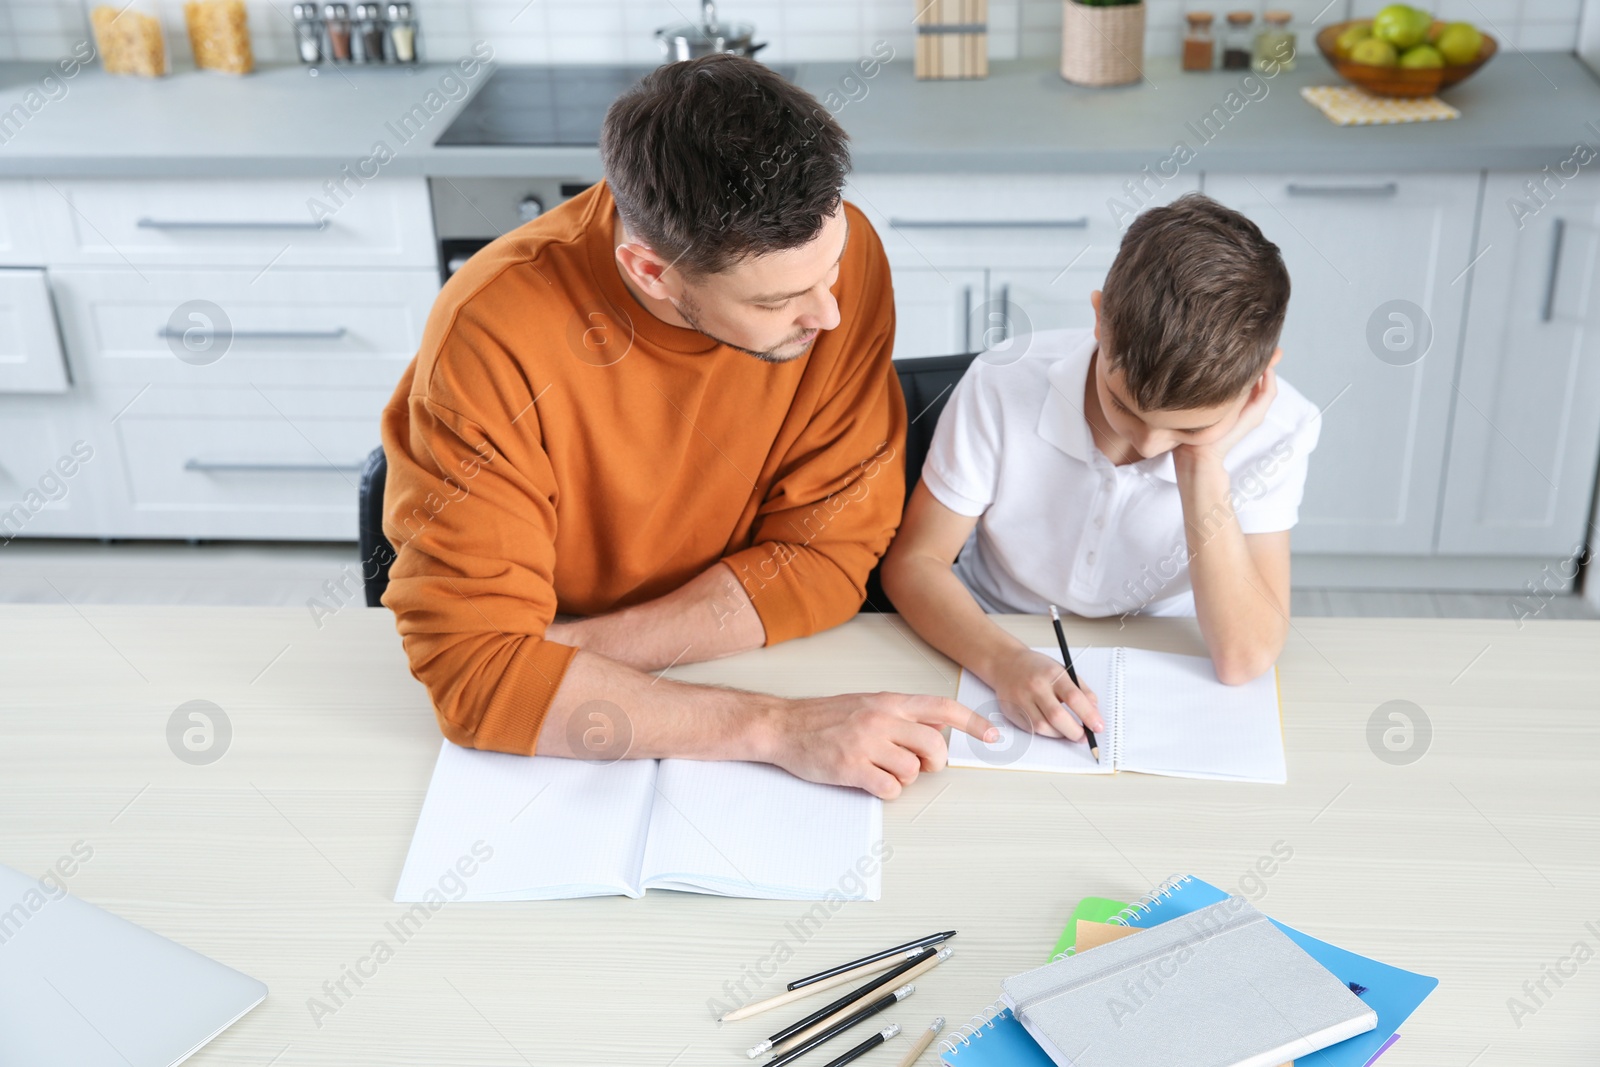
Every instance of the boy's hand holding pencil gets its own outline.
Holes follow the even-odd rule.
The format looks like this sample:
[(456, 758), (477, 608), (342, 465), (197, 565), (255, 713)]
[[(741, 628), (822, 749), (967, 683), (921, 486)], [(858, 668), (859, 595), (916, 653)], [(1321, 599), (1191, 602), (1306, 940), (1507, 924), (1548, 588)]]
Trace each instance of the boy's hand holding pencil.
[(1060, 661), (1033, 651), (1020, 644), (998, 660), (988, 672), (979, 674), (995, 692), (1006, 718), (1018, 727), (1044, 737), (1063, 737), (1076, 742), (1084, 737), (1083, 722), (1092, 730), (1101, 731), (1105, 728), (1094, 691), (1075, 685)]

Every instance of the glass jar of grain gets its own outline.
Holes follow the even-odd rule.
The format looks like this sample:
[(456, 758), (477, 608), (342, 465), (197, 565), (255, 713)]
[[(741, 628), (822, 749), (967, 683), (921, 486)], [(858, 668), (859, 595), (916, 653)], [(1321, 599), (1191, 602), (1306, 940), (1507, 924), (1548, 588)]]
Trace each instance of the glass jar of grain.
[(253, 68), (253, 56), (244, 0), (185, 0), (184, 11), (188, 34), (197, 68), (215, 70), (238, 74), (250, 73)]
[(88, 13), (96, 48), (104, 68), (108, 73), (155, 77), (168, 74), (169, 64), (163, 29), (156, 0), (134, 0), (130, 3), (90, 0)]

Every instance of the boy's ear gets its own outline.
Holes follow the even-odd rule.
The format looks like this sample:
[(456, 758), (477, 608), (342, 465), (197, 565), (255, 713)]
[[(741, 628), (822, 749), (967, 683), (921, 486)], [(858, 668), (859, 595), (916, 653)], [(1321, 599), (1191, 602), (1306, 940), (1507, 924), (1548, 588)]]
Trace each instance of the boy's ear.
[(1093, 331), (1096, 341), (1101, 341), (1100, 323), (1102, 300), (1102, 291), (1094, 290), (1089, 295), (1090, 302), (1093, 310), (1095, 322)]
[(1270, 370), (1276, 367), (1283, 357), (1283, 351), (1281, 346), (1276, 348), (1265, 370)]

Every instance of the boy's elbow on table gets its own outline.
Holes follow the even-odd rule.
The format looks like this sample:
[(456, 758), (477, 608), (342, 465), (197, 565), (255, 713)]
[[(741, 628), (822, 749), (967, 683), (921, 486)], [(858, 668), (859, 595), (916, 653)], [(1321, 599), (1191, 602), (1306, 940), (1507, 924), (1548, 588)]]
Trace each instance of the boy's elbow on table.
[(1211, 656), (1218, 680), (1226, 685), (1235, 686), (1250, 682), (1272, 669), (1281, 650), (1281, 644), (1263, 645), (1214, 651)]

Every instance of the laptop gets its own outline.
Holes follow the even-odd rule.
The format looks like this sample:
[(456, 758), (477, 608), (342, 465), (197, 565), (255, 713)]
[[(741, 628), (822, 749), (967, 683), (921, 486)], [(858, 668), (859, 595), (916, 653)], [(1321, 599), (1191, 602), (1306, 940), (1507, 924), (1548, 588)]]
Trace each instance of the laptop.
[(66, 893), (58, 880), (40, 880), (0, 864), (0, 1067), (169, 1067), (183, 1061), (263, 1000), (268, 990), (263, 983)]

